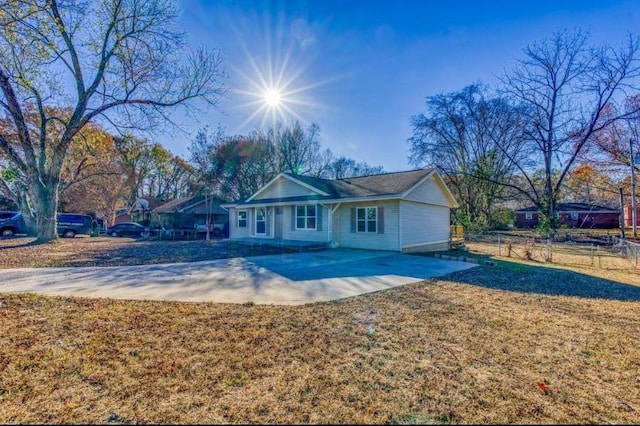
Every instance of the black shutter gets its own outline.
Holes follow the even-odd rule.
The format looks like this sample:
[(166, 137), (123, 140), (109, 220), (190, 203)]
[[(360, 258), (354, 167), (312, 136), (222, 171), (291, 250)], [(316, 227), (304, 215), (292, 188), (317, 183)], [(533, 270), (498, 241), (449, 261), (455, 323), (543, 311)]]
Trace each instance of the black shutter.
[(271, 215), (271, 209), (269, 208), (265, 208), (265, 234), (266, 236), (270, 236)]
[(384, 234), (384, 207), (378, 207), (377, 212), (378, 217), (377, 218), (377, 228), (378, 234)]

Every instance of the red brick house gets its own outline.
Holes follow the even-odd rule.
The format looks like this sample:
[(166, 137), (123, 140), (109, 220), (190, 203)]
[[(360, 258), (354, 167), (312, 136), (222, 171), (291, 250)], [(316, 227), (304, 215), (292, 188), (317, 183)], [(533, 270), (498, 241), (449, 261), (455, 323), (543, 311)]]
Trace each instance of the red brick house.
[[(618, 228), (620, 225), (619, 217), (620, 213), (619, 209), (585, 203), (559, 203), (556, 207), (560, 225), (576, 228), (588, 229), (592, 228), (609, 229)], [(534, 206), (514, 211), (516, 215), (515, 226), (518, 228), (532, 228), (538, 226), (539, 216), (539, 209)]]

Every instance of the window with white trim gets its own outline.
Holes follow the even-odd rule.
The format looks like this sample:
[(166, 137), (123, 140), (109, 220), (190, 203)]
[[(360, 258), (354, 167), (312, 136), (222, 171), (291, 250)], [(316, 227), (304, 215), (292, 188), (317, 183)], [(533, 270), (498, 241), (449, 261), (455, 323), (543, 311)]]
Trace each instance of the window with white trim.
[(295, 216), (296, 230), (317, 230), (317, 205), (297, 205), (295, 211)]
[(266, 212), (264, 208), (257, 208), (255, 212), (255, 234), (265, 235), (266, 233)]
[(356, 229), (358, 233), (377, 233), (377, 218), (378, 216), (377, 207), (359, 207), (356, 211)]
[(241, 228), (246, 228), (247, 226), (247, 218), (248, 214), (247, 210), (239, 210), (238, 213), (237, 217), (238, 221), (238, 227)]
[(525, 213), (525, 219), (530, 220), (532, 219), (532, 213)]

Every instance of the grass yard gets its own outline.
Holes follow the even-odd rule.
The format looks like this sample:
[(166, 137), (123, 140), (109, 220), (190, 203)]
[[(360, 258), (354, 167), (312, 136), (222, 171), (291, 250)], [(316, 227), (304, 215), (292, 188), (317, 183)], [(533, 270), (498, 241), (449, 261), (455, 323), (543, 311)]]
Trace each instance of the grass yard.
[(253, 247), (231, 243), (227, 240), (164, 241), (150, 240), (138, 240), (130, 238), (95, 237), (77, 237), (70, 239), (60, 239), (50, 244), (35, 244), (35, 238), (20, 238), (0, 239), (0, 268), (39, 267), (113, 266), (121, 266), (181, 262), (189, 262), (266, 254), (274, 254), (292, 251), (284, 248), (264, 246), (260, 247)]
[(591, 271), (567, 270), (538, 263), (496, 260), (496, 266), (484, 266), (430, 280), (344, 300), (293, 307), (199, 303), (147, 302), (0, 294), (0, 423), (541, 423), (640, 423), (640, 289), (619, 270), (616, 279), (590, 276)]

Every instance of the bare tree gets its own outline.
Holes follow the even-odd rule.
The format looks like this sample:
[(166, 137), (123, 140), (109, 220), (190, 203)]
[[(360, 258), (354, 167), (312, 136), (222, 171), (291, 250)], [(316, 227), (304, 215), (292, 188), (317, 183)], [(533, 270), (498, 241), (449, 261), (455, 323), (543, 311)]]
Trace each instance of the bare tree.
[(329, 149), (322, 150), (319, 138), (320, 130), (319, 126), (314, 123), (305, 129), (296, 121), (286, 126), (279, 123), (265, 131), (257, 132), (256, 136), (262, 139), (267, 143), (272, 145), (274, 150), (273, 168), (276, 173), (287, 172), (300, 175), (321, 176), (327, 169), (332, 159), (332, 155)]
[[(61, 170), (72, 139), (90, 120), (103, 119), (117, 127), (147, 128), (169, 118), (168, 113), (178, 106), (193, 107), (198, 100), (210, 105), (217, 105), (224, 89), (220, 55), (217, 51), (199, 51), (183, 56), (185, 49), (184, 35), (175, 29), (178, 13), (172, 0), (106, 0), (98, 2), (75, 0), (0, 0), (0, 109), (12, 125), (19, 144), (11, 144), (9, 135), (0, 133), (0, 150), (11, 165), (26, 178), (27, 207), (35, 213), (37, 239), (42, 242), (56, 239), (56, 213)], [(24, 109), (32, 104), (40, 116), (37, 124), (31, 127), (25, 119)], [(71, 106), (72, 113), (68, 118), (49, 113), (51, 106)], [(49, 130), (52, 125), (63, 128), (59, 136), (51, 136)]]
[[(638, 73), (638, 40), (630, 35), (624, 47), (616, 48), (611, 46), (589, 47), (587, 33), (578, 30), (558, 32), (548, 39), (534, 43), (525, 48), (524, 57), (513, 70), (503, 75), (504, 92), (516, 102), (524, 106), (525, 117), (529, 124), (525, 136), (530, 142), (532, 156), (527, 163), (514, 161), (528, 186), (521, 189), (539, 207), (548, 220), (552, 232), (556, 230), (555, 207), (560, 189), (579, 156), (592, 141), (596, 134), (618, 120), (634, 115), (635, 110), (623, 110), (619, 113), (605, 116), (605, 109), (627, 95)], [(544, 170), (544, 182), (542, 192), (537, 188), (531, 174), (537, 168)]]
[(328, 168), (322, 176), (329, 179), (345, 179), (347, 178), (363, 176), (379, 174), (384, 172), (383, 166), (371, 166), (365, 162), (357, 162), (353, 159), (342, 156), (332, 160), (330, 163)]
[(427, 102), (428, 113), (412, 116), (413, 136), (408, 140), (410, 144), (410, 161), (416, 165), (437, 167), (448, 181), (461, 205), (456, 214), (459, 223), (480, 228), (488, 226), (493, 206), (503, 195), (506, 186), (515, 185), (511, 178), (515, 170), (514, 161), (525, 161), (527, 154), (523, 149), (523, 124), (520, 110), (499, 97), (489, 98), (485, 94), (486, 89), (478, 83), (456, 92), (428, 97)]

